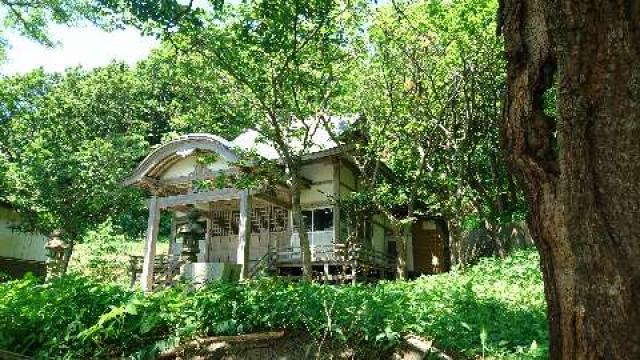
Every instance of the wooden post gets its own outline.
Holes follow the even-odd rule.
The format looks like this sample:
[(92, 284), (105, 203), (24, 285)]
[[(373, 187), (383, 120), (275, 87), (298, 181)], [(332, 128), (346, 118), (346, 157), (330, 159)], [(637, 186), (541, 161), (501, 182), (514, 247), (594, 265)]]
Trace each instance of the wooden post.
[(251, 222), (251, 199), (248, 190), (243, 190), (240, 195), (240, 206), (239, 229), (238, 233), (239, 239), (237, 251), (237, 262), (241, 265), (240, 280), (248, 279), (250, 262)]
[(323, 265), (324, 279), (324, 283), (327, 284), (329, 279), (329, 265), (330, 264), (326, 263)]
[(148, 224), (146, 234), (144, 254), (144, 258), (141, 281), (142, 290), (146, 292), (152, 291), (154, 275), (154, 261), (156, 250), (156, 242), (158, 234), (160, 215), (160, 209), (158, 205), (158, 199), (155, 194), (150, 200), (149, 205), (149, 213)]

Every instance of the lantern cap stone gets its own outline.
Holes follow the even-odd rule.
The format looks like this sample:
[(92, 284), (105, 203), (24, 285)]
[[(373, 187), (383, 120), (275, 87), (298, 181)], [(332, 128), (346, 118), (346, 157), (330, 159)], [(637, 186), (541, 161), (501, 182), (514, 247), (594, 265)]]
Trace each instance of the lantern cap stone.
[(60, 238), (60, 232), (58, 231), (54, 231), (50, 236), (48, 241), (45, 247), (48, 249), (65, 249), (69, 246)]

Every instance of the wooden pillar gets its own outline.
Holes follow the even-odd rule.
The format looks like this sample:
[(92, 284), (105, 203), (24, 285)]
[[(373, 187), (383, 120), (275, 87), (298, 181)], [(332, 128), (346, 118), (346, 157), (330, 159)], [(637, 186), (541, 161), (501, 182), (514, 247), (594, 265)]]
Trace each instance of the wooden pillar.
[(324, 279), (324, 283), (327, 284), (329, 279), (329, 264), (325, 262), (324, 266), (323, 264)]
[(141, 281), (142, 290), (146, 292), (152, 291), (154, 275), (154, 261), (156, 250), (156, 244), (158, 233), (160, 217), (160, 208), (158, 205), (158, 199), (155, 194), (149, 201), (149, 211), (148, 224), (146, 234), (143, 265)]
[(251, 232), (251, 199), (248, 190), (243, 190), (240, 195), (240, 206), (239, 229), (238, 233), (239, 237), (237, 252), (237, 261), (241, 266), (240, 279), (242, 280), (247, 279), (249, 272), (250, 262)]

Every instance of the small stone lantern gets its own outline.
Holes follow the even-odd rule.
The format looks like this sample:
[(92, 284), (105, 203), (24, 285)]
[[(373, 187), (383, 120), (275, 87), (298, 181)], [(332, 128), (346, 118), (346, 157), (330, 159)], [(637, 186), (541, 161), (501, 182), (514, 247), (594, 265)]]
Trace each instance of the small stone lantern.
[(183, 241), (182, 256), (189, 262), (197, 262), (197, 255), (200, 251), (199, 246), (199, 242), (202, 238), (204, 231), (202, 225), (198, 222), (199, 216), (198, 211), (194, 210), (188, 214), (188, 222), (180, 227), (178, 230), (178, 234), (182, 237)]
[(64, 259), (65, 253), (68, 249), (68, 245), (60, 238), (60, 231), (54, 231), (50, 236), (48, 241), (45, 247), (47, 254), (47, 279), (58, 277), (63, 274), (64, 270)]

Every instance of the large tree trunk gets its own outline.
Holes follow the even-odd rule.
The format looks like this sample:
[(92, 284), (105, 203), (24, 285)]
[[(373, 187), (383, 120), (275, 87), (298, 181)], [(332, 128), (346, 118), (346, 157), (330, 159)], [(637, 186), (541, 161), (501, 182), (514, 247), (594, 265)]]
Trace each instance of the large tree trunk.
[[(550, 321), (551, 359), (640, 359), (640, 1), (553, 0), (504, 0), (502, 11), (508, 68), (508, 85), (505, 110), (504, 138), (509, 163), (522, 177), (530, 205), (529, 226), (540, 251)], [(543, 94), (556, 81), (558, 120), (546, 116), (543, 110)]]

